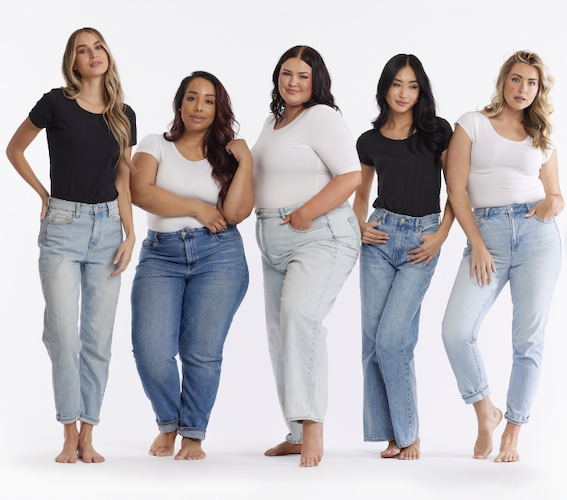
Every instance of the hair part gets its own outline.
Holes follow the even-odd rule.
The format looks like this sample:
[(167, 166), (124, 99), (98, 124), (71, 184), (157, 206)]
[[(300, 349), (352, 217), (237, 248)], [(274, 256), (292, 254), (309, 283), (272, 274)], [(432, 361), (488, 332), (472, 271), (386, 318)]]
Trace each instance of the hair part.
[(232, 111), (230, 98), (224, 86), (214, 75), (204, 71), (196, 71), (182, 80), (176, 93), (173, 102), (174, 118), (171, 124), (169, 131), (163, 134), (164, 138), (171, 142), (175, 142), (182, 138), (185, 129), (181, 114), (181, 107), (189, 84), (196, 78), (201, 78), (212, 83), (215, 88), (215, 116), (203, 139), (203, 149), (204, 155), (212, 166), (212, 176), (220, 186), (219, 201), (222, 205), (226, 197), (231, 182), (238, 167), (238, 163), (235, 158), (226, 151), (225, 146), (235, 138), (238, 124)]
[(122, 162), (132, 170), (134, 169), (131, 159), (126, 154), (126, 150), (130, 147), (131, 139), (131, 124), (124, 111), (124, 95), (115, 61), (102, 34), (94, 28), (87, 27), (76, 30), (69, 38), (65, 50), (62, 63), (62, 73), (66, 84), (63, 88), (64, 94), (68, 99), (75, 100), (82, 95), (84, 88), (81, 76), (77, 71), (73, 69), (76, 57), (76, 41), (81, 33), (90, 33), (96, 37), (108, 55), (108, 68), (104, 76), (104, 96), (105, 108), (103, 112), (103, 117), (116, 141), (118, 142), (120, 150), (117, 165)]
[(506, 104), (504, 97), (504, 88), (506, 80), (513, 66), (518, 63), (527, 65), (535, 68), (539, 73), (538, 91), (534, 100), (529, 107), (524, 110), (522, 123), (527, 134), (532, 138), (534, 147), (541, 149), (545, 153), (553, 144), (550, 137), (553, 129), (549, 116), (553, 113), (553, 106), (549, 94), (554, 84), (554, 80), (540, 56), (530, 51), (522, 50), (515, 53), (507, 59), (501, 67), (496, 83), (496, 90), (491, 99), (491, 103), (484, 108), (481, 112), (488, 117), (492, 117), (501, 113)]
[(336, 110), (340, 110), (337, 105), (331, 92), (331, 77), (321, 55), (314, 49), (308, 46), (302, 45), (298, 45), (287, 50), (280, 58), (274, 70), (272, 77), (273, 84), (272, 99), (270, 108), (277, 122), (282, 119), (286, 104), (279, 91), (279, 76), (282, 66), (288, 59), (295, 58), (300, 59), (310, 66), (312, 70), (312, 95), (310, 99), (302, 105), (306, 109), (318, 104), (324, 104)]
[[(438, 122), (436, 115), (436, 105), (430, 82), (421, 62), (414, 54), (398, 54), (390, 59), (386, 64), (382, 72), (377, 85), (376, 99), (379, 110), (379, 114), (373, 123), (373, 127), (378, 130), (385, 125), (389, 117), (390, 108), (387, 102), (386, 97), (399, 71), (406, 66), (410, 67), (414, 72), (419, 86), (419, 94), (418, 99), (412, 109), (413, 117), (413, 122), (408, 132), (408, 139), (417, 132), (418, 142), (418, 148), (423, 148), (433, 153), (435, 160), (439, 161), (446, 145), (445, 132)], [(410, 140), (408, 146), (411, 150)]]

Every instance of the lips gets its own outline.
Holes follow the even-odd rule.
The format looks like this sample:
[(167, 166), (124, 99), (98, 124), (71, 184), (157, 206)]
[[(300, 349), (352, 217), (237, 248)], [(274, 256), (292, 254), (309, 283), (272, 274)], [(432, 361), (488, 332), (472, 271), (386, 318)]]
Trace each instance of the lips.
[(294, 95), (300, 92), (298, 91), (300, 90), (293, 89), (286, 89), (287, 93)]
[(89, 67), (97, 67), (101, 65), (103, 63), (100, 61), (95, 61), (89, 65), (91, 66)]
[(516, 96), (514, 99), (518, 102), (522, 103), (526, 101), (526, 99), (524, 97), (520, 96)]
[(191, 115), (190, 118), (192, 120), (195, 122), (199, 123), (206, 119), (202, 116), (198, 115)]
[(407, 106), (409, 103), (410, 102), (400, 101), (395, 101), (397, 105), (402, 106)]

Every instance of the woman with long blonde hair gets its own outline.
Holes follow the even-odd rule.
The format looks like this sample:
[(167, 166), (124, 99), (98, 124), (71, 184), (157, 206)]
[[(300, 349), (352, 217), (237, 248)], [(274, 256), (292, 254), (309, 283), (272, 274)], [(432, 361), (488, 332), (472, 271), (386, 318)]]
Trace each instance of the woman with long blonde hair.
[[(123, 101), (123, 94), (114, 60), (102, 35), (94, 28), (83, 28), (74, 32), (68, 40), (63, 59), (62, 71), (66, 86), (47, 92), (38, 102), (14, 135), (7, 148), (7, 155), (16, 170), (41, 198), (41, 223), (38, 243), (40, 248), (39, 269), (46, 305), (45, 310), (43, 339), (51, 359), (57, 421), (64, 425), (64, 446), (56, 461), (73, 464), (79, 458), (88, 463), (104, 462), (104, 457), (95, 451), (92, 444), (92, 427), (97, 424), (108, 374), (112, 332), (120, 285), (120, 275), (129, 263), (135, 241), (129, 183), (131, 146), (136, 143), (135, 113)], [(51, 186), (49, 190), (44, 187), (23, 155), (42, 128), (46, 128), (50, 159)], [(123, 241), (122, 226), (127, 236)]]
[(511, 462), (520, 460), (517, 445), (521, 426), (528, 422), (540, 375), (544, 336), (551, 299), (561, 265), (561, 241), (554, 218), (565, 208), (558, 177), (557, 155), (550, 140), (552, 106), (548, 98), (553, 81), (540, 57), (528, 51), (518, 51), (502, 65), (493, 101), (480, 112), (468, 112), (459, 118), (448, 151), (447, 183), (449, 200), (456, 216), (468, 238), (468, 242), (447, 307), (443, 324), (443, 340), (464, 401), (474, 406), (478, 422), (478, 436), (474, 449), (474, 458), (485, 459), (492, 452), (492, 434), (502, 419), (502, 412), (490, 400), (490, 390), (477, 339), (482, 321), (504, 286), (509, 281), (513, 308), (512, 332), (513, 362), (507, 398), (506, 424), (496, 462)]

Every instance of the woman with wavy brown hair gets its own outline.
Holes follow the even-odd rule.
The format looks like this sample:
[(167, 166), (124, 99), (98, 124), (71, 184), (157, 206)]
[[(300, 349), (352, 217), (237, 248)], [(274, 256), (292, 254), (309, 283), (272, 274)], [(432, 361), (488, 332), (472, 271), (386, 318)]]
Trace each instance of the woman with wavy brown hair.
[[(173, 102), (175, 117), (169, 132), (145, 137), (138, 146), (134, 159), (136, 171), (132, 178), (133, 202), (148, 213), (148, 235), (143, 244), (132, 290), (132, 340), (137, 367), (145, 391), (152, 405), (160, 432), (148, 452), (155, 457), (173, 455), (177, 433), (183, 438), (176, 460), (196, 460), (206, 458), (201, 446), (219, 385), (223, 346), (232, 320), (247, 290), (248, 272), (241, 238), (236, 225), (250, 214), (254, 203), (252, 183), (252, 157), (243, 139), (235, 139), (235, 122), (228, 93), (218, 79), (209, 73), (198, 70), (181, 82)], [(176, 355), (181, 360), (182, 382), (180, 387)]]
[[(129, 187), (131, 146), (136, 143), (136, 125), (134, 111), (123, 102), (123, 94), (114, 60), (102, 35), (94, 28), (83, 28), (74, 32), (68, 40), (63, 60), (62, 70), (66, 86), (51, 91), (42, 97), (16, 132), (7, 148), (7, 155), (19, 174), (39, 195), (42, 201), (40, 232), (38, 242), (40, 248), (39, 269), (46, 304), (43, 339), (51, 359), (57, 418), (65, 427), (65, 440), (62, 452), (56, 458), (56, 462), (73, 463), (80, 457), (84, 462), (97, 463), (105, 460), (92, 446), (92, 426), (97, 424), (108, 374), (112, 332), (120, 285), (120, 274), (125, 270), (130, 260), (135, 240)], [(46, 128), (50, 159), (51, 187), (49, 192), (37, 178), (24, 156), (24, 152), (42, 128)], [(75, 424), (81, 420), (80, 433)], [(127, 235), (123, 242), (122, 227)]]
[(507, 398), (506, 424), (496, 462), (511, 462), (520, 460), (517, 447), (521, 426), (528, 422), (540, 375), (544, 337), (551, 300), (561, 263), (561, 241), (554, 218), (565, 208), (558, 177), (557, 154), (550, 140), (552, 106), (548, 98), (553, 81), (540, 57), (528, 51), (519, 51), (512, 55), (501, 68), (493, 101), (480, 112), (468, 112), (459, 118), (448, 152), (447, 182), (449, 199), (457, 218), (468, 238), (468, 242), (447, 307), (443, 324), (443, 340), (464, 401), (474, 406), (478, 422), (478, 437), (474, 447), (474, 458), (485, 459), (492, 452), (492, 434), (502, 419), (502, 412), (490, 400), (491, 393), (477, 340), (482, 321), (506, 283), (510, 284), (513, 312), (512, 328), (513, 362)]

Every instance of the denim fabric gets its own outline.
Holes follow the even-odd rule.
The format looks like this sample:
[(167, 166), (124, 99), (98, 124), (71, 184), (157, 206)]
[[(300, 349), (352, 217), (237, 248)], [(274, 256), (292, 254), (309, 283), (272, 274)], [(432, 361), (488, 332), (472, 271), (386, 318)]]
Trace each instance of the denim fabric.
[(526, 213), (537, 203), (531, 203), (491, 208), (474, 209), (474, 217), (485, 244), (494, 259), (497, 273), (493, 275), (491, 284), (483, 288), (478, 285), (476, 278), (470, 279), (470, 243), (466, 248), (447, 307), (443, 323), (443, 341), (462, 396), (466, 403), (475, 403), (490, 394), (487, 377), (477, 340), (482, 321), (506, 283), (509, 282), (513, 307), (512, 333), (513, 363), (508, 393), (506, 419), (514, 424), (522, 424), (528, 421), (539, 381), (544, 337), (552, 294), (561, 267), (561, 244), (558, 229), (554, 221), (543, 221), (534, 216), (526, 218)]
[(407, 253), (423, 244), (421, 236), (435, 232), (439, 225), (439, 215), (435, 214), (422, 217), (399, 215), (378, 207), (370, 217), (368, 221), (378, 221), (376, 228), (389, 234), (387, 243), (376, 245), (363, 243), (361, 252), (360, 275), (362, 318), (362, 355), (364, 382), (363, 416), (365, 441), (385, 441), (394, 440), (399, 448), (410, 446), (418, 438), (418, 419), (416, 385), (414, 361), (414, 349), (417, 343), (421, 303), (428, 288), (438, 260), (439, 253), (425, 268), (422, 263), (412, 265), (407, 259), (411, 256)]
[(39, 267), (41, 282), (46, 304), (45, 310), (43, 339), (51, 359), (57, 421), (71, 423), (78, 420), (95, 425), (99, 422), (100, 410), (107, 380), (111, 351), (111, 339), (120, 286), (120, 276), (111, 276), (115, 268), (113, 260), (122, 240), (122, 227), (117, 202), (90, 204), (71, 202), (50, 197), (46, 217), (42, 220), (38, 243), (40, 250)]
[[(241, 238), (236, 226), (229, 226), (222, 232), (213, 234), (206, 228), (188, 228), (171, 233), (149, 231), (143, 244), (132, 288), (132, 334), (133, 350), (138, 371), (145, 391), (152, 405), (160, 431), (167, 433), (177, 430), (181, 436), (203, 440), (219, 384), (224, 343), (234, 315), (243, 299), (248, 286), (248, 271)], [(181, 387), (177, 359), (178, 354), (181, 364)]]
[(310, 229), (306, 231), (295, 230), (288, 224), (282, 225), (282, 220), (302, 205), (297, 205), (278, 209), (257, 209), (257, 239), (263, 258), (265, 304), (269, 348), (280, 404), (290, 432), (286, 438), (289, 443), (302, 443), (302, 420), (323, 422), (327, 405), (327, 364), (326, 329), (322, 324), (323, 319), (327, 316), (342, 286), (354, 266), (359, 253), (360, 233), (355, 215), (350, 206), (344, 205), (313, 220)]

